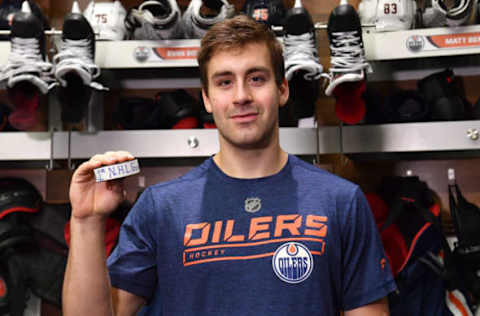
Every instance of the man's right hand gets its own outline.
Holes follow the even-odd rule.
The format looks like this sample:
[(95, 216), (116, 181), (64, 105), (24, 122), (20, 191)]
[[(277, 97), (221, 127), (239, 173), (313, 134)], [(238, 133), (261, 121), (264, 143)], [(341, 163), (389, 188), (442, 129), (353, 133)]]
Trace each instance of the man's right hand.
[(83, 163), (76, 169), (71, 179), (69, 195), (72, 208), (72, 217), (78, 219), (84, 219), (96, 217), (103, 219), (113, 212), (125, 198), (125, 193), (123, 185), (123, 179), (119, 179), (102, 182), (96, 182), (95, 176), (93, 170), (100, 167), (124, 162), (134, 159), (133, 155), (125, 151), (109, 151), (104, 154), (94, 155), (90, 160)]

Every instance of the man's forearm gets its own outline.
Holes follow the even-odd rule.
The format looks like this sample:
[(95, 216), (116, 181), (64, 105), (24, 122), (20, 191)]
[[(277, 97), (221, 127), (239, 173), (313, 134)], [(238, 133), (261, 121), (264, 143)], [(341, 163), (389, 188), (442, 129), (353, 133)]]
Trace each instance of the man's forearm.
[(70, 248), (63, 287), (62, 309), (65, 316), (81, 315), (82, 316), (87, 315), (91, 316), (98, 315), (104, 316), (113, 314), (111, 294), (111, 287), (107, 271), (104, 241), (105, 220), (97, 218), (93, 218), (78, 220), (72, 218), (70, 225), (71, 239)]

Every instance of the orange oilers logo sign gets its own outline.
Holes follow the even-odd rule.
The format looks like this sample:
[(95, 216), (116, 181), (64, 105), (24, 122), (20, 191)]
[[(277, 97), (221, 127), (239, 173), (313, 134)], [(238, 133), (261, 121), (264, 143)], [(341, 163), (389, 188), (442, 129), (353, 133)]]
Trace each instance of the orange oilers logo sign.
[(276, 275), (283, 281), (290, 283), (300, 283), (310, 276), (313, 269), (313, 258), (309, 249), (301, 243), (294, 242), (290, 242), (282, 245), (278, 248), (273, 256), (272, 263), (273, 269)]
[(313, 267), (313, 255), (321, 256), (325, 251), (327, 231), (327, 216), (290, 214), (274, 216), (253, 217), (245, 221), (231, 219), (190, 224), (186, 224), (184, 236), (183, 266), (188, 266), (223, 261), (246, 260), (275, 257), (273, 264), (276, 273), (283, 276), (282, 280), (293, 283), (301, 282), (309, 275)]

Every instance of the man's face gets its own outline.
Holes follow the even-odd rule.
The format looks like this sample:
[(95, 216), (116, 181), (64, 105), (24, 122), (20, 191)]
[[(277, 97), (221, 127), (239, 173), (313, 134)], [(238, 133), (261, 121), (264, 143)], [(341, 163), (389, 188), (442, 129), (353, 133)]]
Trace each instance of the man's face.
[(238, 49), (215, 52), (208, 65), (207, 69), (208, 83), (208, 96), (202, 91), (205, 106), (208, 112), (212, 113), (221, 138), (231, 145), (243, 148), (262, 148), (268, 145), (273, 138), (278, 127), (278, 107), (284, 105), (288, 98), (288, 84), (285, 78), (280, 86), (276, 85), (271, 59), (266, 44), (252, 43)]

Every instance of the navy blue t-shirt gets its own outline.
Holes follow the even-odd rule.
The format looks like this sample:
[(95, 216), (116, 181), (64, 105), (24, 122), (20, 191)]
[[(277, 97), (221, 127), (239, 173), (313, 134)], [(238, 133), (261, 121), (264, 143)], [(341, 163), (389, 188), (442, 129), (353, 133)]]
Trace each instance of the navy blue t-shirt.
[(358, 186), (290, 155), (286, 166), (277, 174), (259, 179), (241, 179), (229, 177), (220, 170), (211, 158), (178, 179), (154, 185), (146, 189), (130, 212), (121, 229), (118, 245), (107, 261), (112, 285), (152, 301), (154, 296), (164, 315), (292, 315), (339, 315), (339, 311), (353, 309), (382, 298), (395, 289), (395, 284), (367, 201)]

